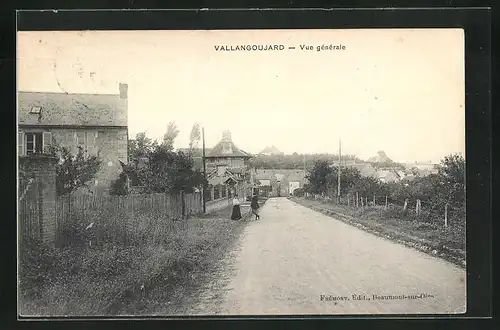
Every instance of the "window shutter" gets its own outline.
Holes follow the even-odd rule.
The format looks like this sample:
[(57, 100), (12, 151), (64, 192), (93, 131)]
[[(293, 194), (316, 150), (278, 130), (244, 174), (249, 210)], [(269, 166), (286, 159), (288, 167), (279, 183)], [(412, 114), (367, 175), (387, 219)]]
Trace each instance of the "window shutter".
[(25, 143), (24, 138), (24, 132), (18, 132), (18, 151), (19, 155), (23, 155), (25, 154), (24, 147)]
[(97, 143), (98, 135), (98, 131), (95, 131), (94, 135), (93, 144), (94, 149), (94, 153), (97, 157), (98, 154), (98, 150), (99, 151)]
[(42, 147), (43, 153), (49, 153), (49, 148), (52, 144), (52, 137), (51, 132), (43, 132), (42, 141)]
[(86, 138), (85, 144), (85, 148), (87, 151), (87, 153), (89, 156), (94, 155), (94, 134), (91, 132), (86, 132), (85, 135), (85, 140)]
[(74, 131), (73, 138), (74, 140), (73, 147), (72, 149), (74, 154), (76, 155), (76, 154), (78, 150), (78, 142), (77, 133), (78, 132)]

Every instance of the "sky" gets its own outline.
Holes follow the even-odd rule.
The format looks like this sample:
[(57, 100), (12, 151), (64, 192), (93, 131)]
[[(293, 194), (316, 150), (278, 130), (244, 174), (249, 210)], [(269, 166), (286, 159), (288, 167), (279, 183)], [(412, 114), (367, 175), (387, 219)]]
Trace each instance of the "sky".
[[(130, 138), (142, 131), (154, 139), (162, 138), (169, 121), (175, 121), (180, 132), (175, 147), (188, 147), (191, 127), (197, 122), (205, 128), (206, 147), (213, 147), (221, 138), (224, 130), (230, 130), (235, 144), (247, 152), (256, 153), (273, 144), (284, 153), (338, 153), (339, 139), (342, 139), (342, 154), (354, 154), (366, 160), (382, 149), (394, 161), (438, 161), (448, 154), (459, 152), (465, 156), (465, 110), (464, 35), (462, 29), (360, 29), (356, 30), (257, 30), (211, 31), (74, 31), (18, 32), (18, 90), (23, 91), (117, 94), (119, 82), (128, 84), (128, 121)], [(216, 51), (215, 46), (249, 45), (285, 45), (284, 51)], [(318, 45), (344, 45), (345, 50), (316, 51)], [(300, 45), (312, 45), (314, 50), (302, 50)]]

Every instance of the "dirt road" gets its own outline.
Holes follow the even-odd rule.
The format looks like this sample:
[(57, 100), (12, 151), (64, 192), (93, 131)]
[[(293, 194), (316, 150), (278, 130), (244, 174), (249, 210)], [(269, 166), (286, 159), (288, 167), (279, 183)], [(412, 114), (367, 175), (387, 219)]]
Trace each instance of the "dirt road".
[(281, 315), (304, 314), (412, 314), (463, 313), (466, 305), (465, 271), (452, 264), (373, 235), (295, 203), (285, 198), (269, 199), (261, 211), (261, 219), (251, 223), (246, 227), (238, 245), (216, 274), (212, 276), (213, 280), (197, 300), (189, 314), (218, 315), (255, 315), (276, 314)]

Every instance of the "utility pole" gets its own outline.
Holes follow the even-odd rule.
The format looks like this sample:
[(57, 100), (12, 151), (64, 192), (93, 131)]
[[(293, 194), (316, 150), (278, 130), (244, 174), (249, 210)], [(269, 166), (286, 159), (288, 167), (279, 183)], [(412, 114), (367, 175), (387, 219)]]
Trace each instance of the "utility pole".
[(338, 169), (338, 179), (337, 196), (340, 203), (340, 198), (341, 180), (341, 139), (339, 139), (339, 152)]
[[(204, 127), (202, 127), (202, 154), (203, 170), (205, 181), (208, 182), (207, 179), (206, 168), (205, 149), (205, 140)], [(206, 211), (206, 197), (205, 184), (203, 187), (203, 212), (205, 215)]]

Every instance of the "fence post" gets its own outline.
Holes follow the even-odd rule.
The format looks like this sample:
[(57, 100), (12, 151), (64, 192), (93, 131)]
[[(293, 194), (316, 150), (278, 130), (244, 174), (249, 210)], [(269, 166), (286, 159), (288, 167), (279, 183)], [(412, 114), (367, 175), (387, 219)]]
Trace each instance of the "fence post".
[(368, 207), (368, 200), (366, 196), (365, 197), (365, 206)]
[(386, 194), (385, 199), (385, 210), (389, 209), (388, 208), (388, 198)]
[(357, 191), (356, 194), (356, 201), (355, 206), (358, 207), (359, 206), (358, 199), (359, 201), (358, 193)]
[(347, 205), (350, 206), (350, 196), (348, 193), (347, 198)]
[(420, 210), (421, 206), (420, 201), (421, 200), (417, 199), (416, 204), (416, 214), (417, 216), (420, 215)]
[(185, 199), (184, 192), (182, 189), (180, 193), (181, 199), (182, 208), (181, 215), (181, 220), (184, 219), (185, 219), (186, 211)]
[(376, 203), (376, 196), (374, 193), (373, 198), (373, 204), (375, 207)]
[(403, 210), (403, 212), (406, 212), (408, 203), (408, 199), (405, 199)]
[(43, 218), (43, 212), (44, 205), (43, 200), (43, 189), (42, 184), (38, 178), (35, 178), (36, 182), (36, 185), (37, 189), (36, 189), (38, 205), (37, 204), (38, 210), (38, 221), (37, 225), (38, 227), (37, 229), (39, 237), (36, 238), (42, 240), (43, 240), (44, 234), (43, 230), (44, 224), (44, 220), (48, 220)]
[(445, 206), (445, 210), (444, 225), (446, 228), (448, 225), (448, 203), (446, 203)]

